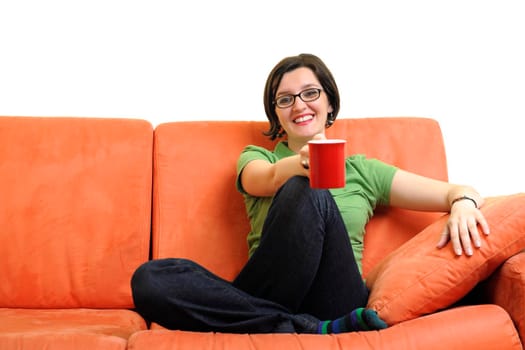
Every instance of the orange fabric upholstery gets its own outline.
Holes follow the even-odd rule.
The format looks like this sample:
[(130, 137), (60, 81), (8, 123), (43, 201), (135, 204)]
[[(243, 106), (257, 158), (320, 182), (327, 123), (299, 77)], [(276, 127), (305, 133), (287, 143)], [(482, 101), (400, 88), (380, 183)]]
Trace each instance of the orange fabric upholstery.
[(125, 349), (127, 345), (127, 340), (131, 334), (147, 328), (144, 320), (136, 313), (130, 310), (118, 309), (105, 310), (76, 308), (72, 309), (24, 309), (2, 308), (0, 312), (0, 349), (44, 349), (48, 346), (52, 349)]
[(78, 332), (80, 333), (70, 332), (45, 333), (37, 332), (31, 333), (27, 333), (2, 335), (0, 342), (1, 349), (12, 350), (40, 350), (44, 349), (57, 350), (66, 350), (70, 349), (81, 350), (91, 350), (95, 349), (114, 350), (123, 350), (127, 349), (127, 340), (119, 337), (102, 335), (88, 332)]
[[(444, 144), (439, 124), (434, 119), (424, 118), (371, 118), (339, 119), (331, 128), (327, 129), (327, 137), (334, 138), (342, 138), (347, 140), (346, 151), (348, 155), (358, 153), (366, 154), (369, 158), (376, 158), (412, 172), (444, 181), (448, 180), (448, 171)], [(407, 240), (440, 217), (443, 213), (428, 213), (416, 212), (392, 208), (379, 208), (367, 226), (365, 238), (365, 249), (363, 255), (363, 275), (366, 276), (372, 267)]]
[(525, 248), (525, 194), (486, 198), (486, 203), (481, 209), (491, 228), (490, 236), (481, 235), (483, 245), (471, 256), (456, 256), (451, 248), (436, 249), (436, 237), (439, 237), (446, 222), (447, 216), (429, 226), (379, 263), (368, 275), (367, 283), (371, 291), (369, 303), (388, 324), (394, 324), (442, 309), (461, 299), (479, 283), (489, 277), (508, 257), (516, 254)]
[[(273, 149), (274, 143), (261, 133), (267, 129), (267, 122), (179, 122), (160, 124), (155, 130), (154, 165), (153, 258), (177, 256), (195, 259), (225, 278), (232, 279), (238, 272), (247, 258), (246, 237), (249, 227), (242, 198), (235, 188), (235, 172), (237, 158), (244, 147), (250, 143)], [(419, 118), (339, 119), (329, 131), (327, 137), (347, 139), (346, 153), (363, 153), (417, 173), (441, 179), (447, 179), (446, 156), (439, 126), (434, 120)], [(363, 267), (364, 274), (381, 259), (442, 214), (409, 212), (404, 210), (380, 210), (367, 229)], [(376, 237), (375, 231), (392, 233), (385, 242), (383, 236)]]
[(224, 278), (231, 279), (236, 275), (247, 259), (246, 237), (249, 227), (242, 198), (235, 188), (236, 164), (237, 159), (244, 146), (253, 142), (270, 147), (271, 143), (261, 136), (264, 126), (261, 122), (178, 122), (158, 125), (155, 130), (154, 153), (154, 193), (152, 245), (153, 258), (158, 258), (175, 256), (199, 260), (202, 265), (211, 269)]
[(160, 330), (152, 330), (133, 334), (129, 339), (128, 350), (144, 350), (148, 349), (163, 350), (175, 349), (182, 350), (207, 349), (241, 349), (334, 350), (352, 349), (367, 350), (376, 350), (381, 349), (398, 350), (454, 350), (477, 349), (483, 350), (506, 349), (522, 349), (519, 337), (505, 311), (494, 305), (479, 305), (453, 309), (405, 322), (378, 332), (359, 332), (334, 335), (286, 334), (242, 334), (206, 333)]
[[(154, 146), (154, 175), (152, 248), (153, 258), (183, 257), (195, 260), (224, 278), (233, 279), (247, 259), (246, 235), (249, 229), (242, 197), (235, 188), (236, 161), (242, 149), (249, 143), (273, 148), (273, 144), (261, 133), (267, 129), (267, 122), (198, 121), (165, 123), (156, 127)], [(129, 349), (167, 349), (173, 347), (182, 349), (207, 348), (317, 348), (407, 349), (522, 348), (509, 314), (497, 307), (476, 305), (468, 308), (456, 308), (406, 321), (379, 332), (346, 334), (331, 337), (299, 335), (241, 335), (214, 333), (170, 332), (157, 325), (152, 325), (152, 331), (135, 333), (129, 340)], [(447, 181), (447, 165), (440, 127), (434, 120), (423, 118), (363, 118), (359, 119), (340, 119), (327, 131), (328, 137), (347, 139), (346, 154), (363, 153), (417, 173)], [(363, 266), (365, 276), (384, 258), (411, 238), (444, 215), (443, 213), (426, 213), (378, 208), (377, 213), (367, 226)]]
[(483, 294), (486, 298), (487, 302), (493, 303), (502, 306), (511, 316), (514, 321), (519, 332), (522, 336), (522, 340), (525, 333), (525, 253), (521, 252), (506, 260), (496, 272), (492, 274), (488, 281), (482, 285), (484, 293)]
[[(283, 334), (233, 334), (168, 331), (155, 324), (150, 326), (134, 311), (129, 279), (137, 267), (150, 258), (183, 257), (192, 258), (226, 279), (233, 279), (247, 259), (246, 237), (248, 226), (242, 197), (235, 188), (236, 157), (248, 143), (272, 148), (274, 144), (261, 134), (267, 127), (267, 122), (202, 121), (165, 123), (153, 128), (149, 122), (137, 119), (25, 117), (0, 117), (0, 273), (3, 278), (0, 288), (0, 349), (14, 350), (117, 349), (274, 349), (469, 349), (523, 349), (516, 327), (524, 334), (524, 257), (519, 254), (506, 261), (489, 279), (485, 286), (486, 305), (455, 307), (407, 320), (379, 332), (360, 332), (334, 336)], [(347, 139), (346, 153), (364, 153), (420, 174), (447, 180), (447, 170), (444, 146), (438, 122), (425, 118), (363, 118), (359, 119), (339, 119), (328, 131), (328, 137)], [(362, 273), (367, 277), (393, 251), (440, 218), (444, 213), (425, 213), (379, 208), (367, 227)]]
[[(146, 322), (135, 313), (127, 310), (133, 306), (129, 281), (134, 270), (149, 257), (151, 210), (153, 128), (149, 122), (138, 120), (99, 118), (66, 118), (0, 117), (0, 242), (0, 276), (0, 349), (44, 348), (55, 339), (66, 348), (125, 348), (127, 338), (132, 332), (146, 328)], [(86, 339), (80, 341), (74, 334)]]
[(0, 256), (9, 263), (0, 265), (0, 274), (8, 283), (0, 283), (0, 307), (46, 307), (50, 308), (91, 307), (103, 308), (132, 306), (129, 278), (136, 267), (148, 258), (151, 198), (152, 127), (148, 122), (116, 119), (50, 118), (4, 118), (0, 118), (0, 165), (2, 202), (0, 200), (0, 236), (3, 243), (0, 247)]

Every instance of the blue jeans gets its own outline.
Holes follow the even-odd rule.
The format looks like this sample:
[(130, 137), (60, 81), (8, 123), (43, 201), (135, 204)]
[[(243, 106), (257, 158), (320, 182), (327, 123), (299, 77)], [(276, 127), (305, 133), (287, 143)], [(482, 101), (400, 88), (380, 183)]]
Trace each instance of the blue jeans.
[(347, 314), (356, 308), (365, 306), (368, 298), (368, 291), (359, 272), (341, 215), (329, 191), (311, 189), (307, 178), (298, 176), (290, 179), (275, 195), (263, 228), (260, 245), (232, 283), (222, 279), (192, 261), (175, 258), (151, 260), (139, 267), (132, 277), (131, 284), (136, 310), (146, 319), (157, 323), (167, 328), (194, 331), (211, 331), (237, 333), (315, 333), (320, 320), (334, 319)]

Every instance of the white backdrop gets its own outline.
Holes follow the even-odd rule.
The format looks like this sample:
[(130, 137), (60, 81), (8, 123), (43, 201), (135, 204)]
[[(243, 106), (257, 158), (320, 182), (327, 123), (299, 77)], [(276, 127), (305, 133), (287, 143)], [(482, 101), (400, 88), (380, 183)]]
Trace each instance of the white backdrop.
[(484, 196), (523, 192), (525, 136), (521, 126), (525, 116), (525, 0), (401, 0), (367, 1), (312, 0), (218, 1), (214, 0), (186, 1), (49, 0), (45, 1), (0, 0), (0, 115), (53, 116), (99, 116), (145, 118), (154, 124), (179, 120), (265, 120), (262, 99), (263, 87), (268, 73), (275, 63), (285, 56), (306, 52), (317, 54), (328, 64), (335, 76), (342, 96), (341, 117), (400, 116), (425, 116), (437, 119), (442, 125), (449, 161), (450, 181), (475, 185)]

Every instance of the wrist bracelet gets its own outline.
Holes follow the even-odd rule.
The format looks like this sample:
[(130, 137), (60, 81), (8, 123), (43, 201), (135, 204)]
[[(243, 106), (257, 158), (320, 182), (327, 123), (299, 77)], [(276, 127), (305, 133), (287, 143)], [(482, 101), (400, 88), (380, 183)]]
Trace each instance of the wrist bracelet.
[(469, 200), (473, 202), (475, 206), (475, 208), (479, 209), (476, 201), (472, 198), (465, 195), (462, 196), (455, 199), (451, 202), (450, 207), (451, 207), (457, 202), (463, 200)]

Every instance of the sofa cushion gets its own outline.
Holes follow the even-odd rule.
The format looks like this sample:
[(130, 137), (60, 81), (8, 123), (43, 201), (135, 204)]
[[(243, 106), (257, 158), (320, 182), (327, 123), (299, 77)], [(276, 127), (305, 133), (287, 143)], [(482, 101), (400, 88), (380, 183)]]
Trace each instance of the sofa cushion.
[[(236, 162), (243, 148), (251, 143), (273, 150), (275, 143), (262, 134), (268, 129), (268, 122), (256, 121), (190, 121), (163, 123), (155, 128), (152, 253), (154, 258), (181, 257), (192, 259), (226, 279), (233, 279), (248, 259), (246, 237), (249, 231), (249, 225), (242, 196), (235, 188)], [(443, 180), (447, 179), (446, 159), (441, 131), (438, 123), (434, 119), (413, 117), (391, 117), (387, 118), (340, 118), (327, 131), (327, 137), (347, 139), (346, 154), (362, 153), (417, 173)], [(363, 260), (363, 271), (364, 275), (383, 257), (436, 219), (439, 214), (380, 208), (367, 227)]]
[(62, 308), (79, 307), (112, 308), (133, 306), (129, 281), (134, 270), (148, 258), (151, 214), (152, 150), (153, 129), (150, 123), (142, 120), (98, 118), (0, 117), (0, 248), (1, 263), (0, 268), (0, 307), (41, 308)]
[(418, 318), (380, 331), (343, 333), (335, 335), (291, 334), (238, 334), (211, 332), (200, 333), (194, 332), (164, 330), (160, 329), (136, 332), (129, 339), (128, 350), (154, 350), (238, 349), (337, 350), (349, 349), (370, 350), (384, 349), (393, 350), (423, 350), (462, 349), (522, 349), (519, 337), (509, 316), (502, 308), (494, 305), (478, 305), (452, 309)]
[(38, 350), (42, 349), (57, 350), (69, 349), (82, 350), (90, 350), (94, 349), (101, 350), (127, 350), (127, 340), (119, 337), (88, 332), (83, 332), (79, 333), (73, 332), (26, 332), (28, 333), (8, 334), (0, 334), (0, 349), (9, 349)]
[(138, 331), (147, 329), (146, 323), (135, 311), (108, 309), (103, 310), (87, 309), (56, 309), (52, 310), (38, 309), (14, 309), (0, 308), (0, 349), (98, 349), (102, 350), (117, 349), (126, 349), (127, 341), (130, 335)]
[(195, 121), (163, 123), (157, 126), (154, 133), (154, 169), (152, 253), (153, 258), (182, 257), (198, 261), (202, 265), (224, 278), (233, 279), (245, 263), (248, 255), (246, 236), (249, 231), (249, 226), (242, 196), (236, 189), (235, 184), (237, 158), (245, 146), (252, 143), (271, 148), (272, 144), (263, 134), (266, 123), (259, 122)]
[[(444, 181), (448, 180), (446, 156), (440, 124), (431, 118), (413, 117), (377, 117), (373, 118), (358, 118), (338, 119), (333, 126), (327, 129), (327, 138), (341, 138), (347, 140), (346, 147), (347, 154), (361, 153), (370, 158), (376, 158), (405, 170)], [(387, 207), (376, 208), (375, 214), (366, 227), (365, 244), (363, 255), (362, 270), (365, 277), (372, 268), (388, 254), (440, 217), (443, 213), (419, 212)]]
[(507, 259), (525, 248), (525, 193), (506, 196), (488, 198), (481, 210), (490, 224), (491, 235), (483, 236), (482, 247), (471, 256), (455, 256), (450, 244), (440, 250), (435, 247), (448, 216), (442, 217), (388, 256), (367, 275), (367, 284), (371, 290), (368, 306), (375, 309), (386, 322), (391, 325), (442, 309), (457, 301), (464, 296), (479, 282), (485, 279), (501, 264)]

